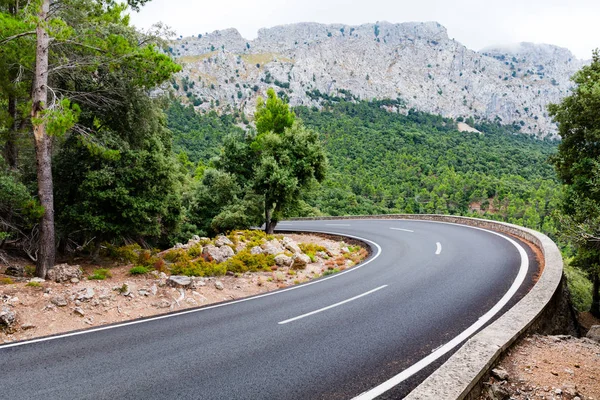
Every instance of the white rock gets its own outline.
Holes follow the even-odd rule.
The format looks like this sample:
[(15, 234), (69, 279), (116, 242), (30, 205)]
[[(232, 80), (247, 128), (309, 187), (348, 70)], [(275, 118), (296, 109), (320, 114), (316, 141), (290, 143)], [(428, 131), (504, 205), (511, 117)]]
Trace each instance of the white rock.
[(591, 327), (586, 335), (586, 337), (590, 339), (600, 343), (600, 325), (593, 325)]
[(224, 290), (224, 286), (222, 282), (220, 281), (215, 281), (214, 285), (216, 289), (220, 290)]
[(301, 250), (294, 240), (288, 237), (284, 237), (281, 242), (281, 243), (285, 248), (293, 253), (301, 253)]
[(71, 266), (67, 264), (59, 264), (48, 270), (46, 277), (50, 280), (57, 282), (64, 282), (69, 281), (73, 278), (80, 279), (82, 275), (82, 269), (77, 265)]
[(254, 255), (258, 254), (262, 254), (263, 252), (262, 248), (259, 246), (255, 246), (251, 248), (250, 253)]
[(301, 253), (299, 254), (294, 254), (292, 258), (293, 260), (292, 268), (295, 269), (301, 269), (307, 266), (311, 261), (309, 257), (306, 255)]
[(273, 240), (268, 241), (262, 245), (263, 253), (267, 254), (276, 255), (284, 252), (285, 250), (283, 246), (281, 244), (277, 239), (273, 239)]
[(60, 295), (58, 295), (51, 299), (51, 303), (55, 305), (55, 306), (62, 307), (66, 306), (68, 304), (67, 300), (64, 296)]
[(192, 282), (191, 278), (188, 276), (181, 276), (173, 275), (168, 278), (167, 282), (168, 286), (175, 287), (189, 287)]
[(75, 307), (73, 310), (74, 314), (78, 315), (82, 317), (85, 316), (85, 313), (82, 308), (78, 307)]
[(235, 245), (234, 244), (230, 239), (225, 236), (218, 236), (215, 241), (215, 246), (217, 247), (221, 247), (226, 245), (231, 246)]
[(291, 267), (291, 264), (292, 266), (294, 260), (290, 257), (289, 257), (284, 254), (280, 254), (275, 257), (275, 262), (277, 266), (282, 267)]

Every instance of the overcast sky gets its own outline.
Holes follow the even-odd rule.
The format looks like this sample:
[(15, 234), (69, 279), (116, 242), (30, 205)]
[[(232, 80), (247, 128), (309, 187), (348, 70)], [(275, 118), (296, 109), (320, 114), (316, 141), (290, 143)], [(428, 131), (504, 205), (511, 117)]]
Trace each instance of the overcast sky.
[(226, 0), (210, 1), (188, 0), (153, 0), (138, 13), (132, 12), (132, 24), (144, 29), (160, 20), (175, 29), (178, 35), (188, 36), (233, 27), (237, 29), (246, 39), (255, 39), (258, 28), (298, 22), (342, 23), (353, 25), (383, 21), (395, 23), (413, 21), (437, 21), (446, 27), (450, 38), (454, 38), (475, 51), (490, 45), (509, 44), (524, 41), (553, 44), (569, 48), (578, 58), (591, 59), (592, 49), (600, 48), (600, 0), (508, 0), (500, 1), (480, 0), (313, 0)]

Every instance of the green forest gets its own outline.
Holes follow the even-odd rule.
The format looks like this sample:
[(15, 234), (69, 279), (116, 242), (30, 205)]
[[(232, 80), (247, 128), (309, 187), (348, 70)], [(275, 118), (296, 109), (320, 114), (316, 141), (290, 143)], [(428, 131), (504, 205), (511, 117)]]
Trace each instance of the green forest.
[[(411, 110), (406, 115), (386, 111), (380, 101), (351, 103), (347, 102), (329, 103), (321, 110), (299, 106), (293, 110), (306, 126), (319, 133), (330, 162), (326, 181), (313, 186), (303, 199), (309, 207), (304, 207), (300, 215), (353, 215), (387, 213), (433, 213), (478, 216), (506, 221), (530, 227), (555, 236), (555, 226), (551, 214), (557, 207), (560, 195), (560, 185), (548, 158), (557, 152), (557, 142), (538, 140), (519, 133), (513, 134), (513, 128), (495, 124), (476, 125), (484, 134), (459, 132), (455, 120)], [(168, 124), (173, 133), (174, 150), (184, 153), (194, 163), (201, 166), (210, 165), (213, 158), (218, 156), (224, 134), (243, 134), (237, 119), (230, 115), (218, 115), (214, 112), (201, 114), (174, 101), (168, 109)]]

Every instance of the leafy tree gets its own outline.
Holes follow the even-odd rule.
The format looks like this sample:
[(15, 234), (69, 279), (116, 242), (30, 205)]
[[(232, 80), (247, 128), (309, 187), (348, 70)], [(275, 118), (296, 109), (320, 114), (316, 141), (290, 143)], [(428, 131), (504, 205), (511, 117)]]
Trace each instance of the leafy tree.
[(295, 119), (295, 114), (290, 110), (288, 105), (282, 99), (278, 98), (273, 88), (269, 88), (267, 92), (267, 97), (266, 102), (263, 98), (259, 97), (257, 101), (257, 108), (255, 114), (255, 122), (257, 131), (260, 136), (268, 132), (272, 132), (276, 134), (282, 134), (286, 128), (292, 127)]
[[(156, 38), (151, 35), (141, 35), (128, 25), (129, 19), (125, 13), (127, 5), (136, 10), (148, 0), (130, 0), (124, 5), (111, 0), (40, 0), (18, 10), (18, 1), (5, 1), (1, 3), (0, 25), (2, 34), (0, 43), (3, 47), (31, 37), (36, 39), (20, 44), (24, 55), (11, 55), (12, 59), (19, 61), (19, 70), (34, 71), (28, 78), (32, 85), (30, 116), (36, 156), (38, 198), (44, 210), (40, 223), (40, 236), (36, 275), (45, 276), (47, 269), (53, 267), (55, 254), (54, 199), (53, 194), (52, 155), (53, 137), (60, 137), (69, 132), (80, 134), (91, 145), (98, 144), (97, 138), (103, 126), (95, 122), (91, 110), (108, 112), (113, 115), (128, 95), (121, 89), (128, 89), (132, 86), (120, 84), (124, 81), (132, 83), (134, 87), (149, 88), (167, 79), (180, 68), (155, 46)], [(88, 114), (82, 114), (82, 108), (87, 108)], [(34, 57), (26, 56), (35, 53)]]
[(598, 144), (600, 140), (600, 78), (600, 54), (597, 49), (593, 54), (592, 63), (584, 67), (574, 75), (572, 79), (576, 85), (571, 95), (564, 98), (560, 104), (553, 104), (549, 106), (550, 113), (559, 125), (559, 133), (562, 139), (558, 153), (553, 160), (559, 179), (565, 184), (562, 208), (565, 216), (563, 221), (567, 237), (573, 241), (579, 250), (574, 262), (588, 272), (593, 282), (593, 300), (591, 313), (600, 318), (600, 148)]

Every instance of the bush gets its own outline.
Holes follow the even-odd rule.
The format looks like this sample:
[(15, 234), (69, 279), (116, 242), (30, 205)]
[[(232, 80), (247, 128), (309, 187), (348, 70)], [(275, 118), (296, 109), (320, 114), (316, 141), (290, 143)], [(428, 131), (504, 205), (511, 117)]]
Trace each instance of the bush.
[(247, 249), (240, 252), (233, 257), (223, 263), (225, 265), (226, 271), (230, 271), (236, 273), (263, 271), (270, 271), (272, 266), (275, 265), (275, 256), (268, 254), (252, 254)]
[(13, 284), (14, 282), (11, 278), (5, 277), (7, 278), (0, 278), (0, 284), (4, 285)]
[(588, 278), (585, 272), (571, 265), (570, 264), (571, 259), (565, 259), (564, 272), (567, 278), (568, 287), (569, 289), (574, 307), (580, 312), (584, 312), (590, 309), (592, 302), (592, 283)]
[(105, 244), (107, 256), (111, 258), (117, 259), (122, 262), (135, 263), (138, 259), (140, 253), (142, 249), (138, 244), (133, 244), (119, 247), (109, 244)]
[(142, 275), (147, 274), (150, 270), (149, 268), (142, 266), (135, 266), (129, 270), (129, 274), (132, 275)]
[(35, 274), (36, 267), (31, 265), (26, 265), (24, 268), (25, 277), (26, 276), (33, 277)]
[(37, 282), (28, 282), (26, 285), (26, 286), (31, 287), (35, 287), (37, 288), (42, 287), (41, 283)]
[(186, 250), (182, 249), (173, 249), (175, 250), (171, 250), (164, 254), (163, 259), (167, 261), (172, 263), (185, 262), (190, 261), (190, 256)]
[(202, 244), (198, 243), (188, 249), (188, 254), (192, 259), (200, 257), (202, 254), (203, 248)]
[(87, 278), (90, 280), (104, 280), (107, 278), (113, 277), (108, 269), (100, 268), (102, 269), (96, 269), (94, 270), (92, 275)]
[(217, 276), (224, 275), (227, 271), (224, 263), (218, 264), (214, 262), (208, 262), (202, 259), (196, 261), (184, 260), (178, 262), (171, 266), (171, 273), (176, 275), (197, 276)]

